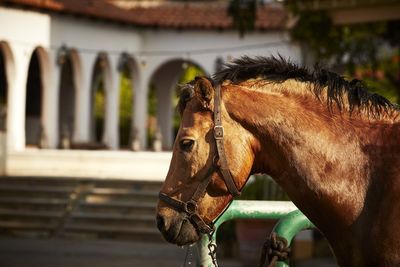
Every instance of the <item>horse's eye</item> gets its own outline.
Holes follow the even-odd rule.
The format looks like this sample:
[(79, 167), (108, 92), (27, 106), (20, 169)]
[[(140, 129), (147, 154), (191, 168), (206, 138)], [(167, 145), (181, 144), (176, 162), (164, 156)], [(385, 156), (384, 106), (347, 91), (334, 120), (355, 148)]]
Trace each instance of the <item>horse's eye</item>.
[(194, 140), (188, 139), (182, 139), (180, 142), (180, 146), (181, 150), (185, 151), (189, 151), (193, 148), (194, 142)]

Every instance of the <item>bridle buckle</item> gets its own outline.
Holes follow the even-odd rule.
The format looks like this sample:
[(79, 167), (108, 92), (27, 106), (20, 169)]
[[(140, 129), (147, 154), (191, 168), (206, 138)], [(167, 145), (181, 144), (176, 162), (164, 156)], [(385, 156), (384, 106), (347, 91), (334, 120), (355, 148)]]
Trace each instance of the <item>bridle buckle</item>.
[(224, 129), (222, 125), (217, 125), (215, 126), (214, 127), (214, 137), (216, 140), (220, 140), (223, 139), (224, 135)]
[(184, 202), (184, 212), (190, 215), (195, 214), (197, 211), (197, 203), (195, 202), (196, 201), (190, 200), (186, 202)]

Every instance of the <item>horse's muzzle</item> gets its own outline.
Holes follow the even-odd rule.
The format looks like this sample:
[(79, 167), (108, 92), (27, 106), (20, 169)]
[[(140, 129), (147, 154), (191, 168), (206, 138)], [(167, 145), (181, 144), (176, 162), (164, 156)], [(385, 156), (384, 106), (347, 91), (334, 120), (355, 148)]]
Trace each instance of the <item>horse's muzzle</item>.
[(163, 217), (159, 215), (157, 215), (156, 218), (157, 228), (158, 228), (161, 233), (165, 227), (165, 222)]
[(166, 241), (180, 246), (185, 245), (191, 244), (199, 240), (199, 236), (196, 230), (192, 224), (185, 218), (184, 214), (178, 213), (174, 216), (166, 216), (159, 213), (156, 218), (157, 227), (162, 234)]

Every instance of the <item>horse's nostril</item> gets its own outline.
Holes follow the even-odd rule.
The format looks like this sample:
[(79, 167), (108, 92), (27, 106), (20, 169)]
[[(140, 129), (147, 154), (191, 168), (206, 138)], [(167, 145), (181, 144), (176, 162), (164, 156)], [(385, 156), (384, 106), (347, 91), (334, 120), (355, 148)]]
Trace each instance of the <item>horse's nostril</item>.
[(158, 215), (157, 214), (156, 220), (157, 224), (157, 227), (161, 232), (164, 228), (165, 224), (164, 218), (162, 216)]

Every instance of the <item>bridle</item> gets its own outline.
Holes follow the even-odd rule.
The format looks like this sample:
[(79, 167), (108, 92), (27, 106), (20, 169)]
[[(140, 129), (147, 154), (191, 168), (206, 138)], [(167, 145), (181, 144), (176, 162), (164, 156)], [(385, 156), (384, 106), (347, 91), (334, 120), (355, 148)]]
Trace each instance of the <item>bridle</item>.
[(240, 192), (229, 170), (226, 157), (224, 145), (224, 129), (222, 125), (221, 114), (221, 86), (217, 85), (215, 89), (214, 98), (214, 138), (216, 142), (217, 151), (217, 155), (214, 156), (213, 164), (207, 174), (205, 179), (201, 181), (191, 198), (187, 202), (175, 199), (162, 192), (159, 193), (159, 199), (173, 207), (178, 211), (186, 213), (187, 218), (195, 227), (200, 233), (209, 234), (213, 232), (214, 228), (213, 224), (208, 224), (202, 219), (198, 213), (198, 202), (204, 195), (208, 186), (211, 182), (213, 173), (218, 172), (219, 171), (223, 179), (228, 190), (233, 197), (240, 195)]

